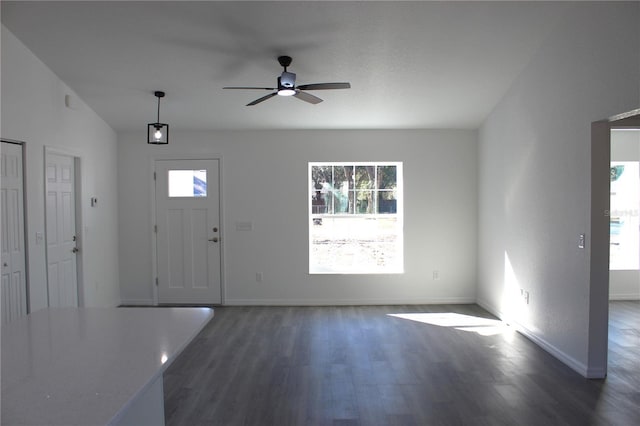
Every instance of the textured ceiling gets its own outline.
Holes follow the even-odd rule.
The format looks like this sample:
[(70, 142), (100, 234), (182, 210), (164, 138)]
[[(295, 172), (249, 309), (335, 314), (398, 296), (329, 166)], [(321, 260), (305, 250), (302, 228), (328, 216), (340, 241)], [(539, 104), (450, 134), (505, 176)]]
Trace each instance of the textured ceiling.
[[(155, 89), (167, 92), (161, 104), (161, 119), (176, 129), (313, 129), (478, 128), (526, 65), (549, 32), (574, 4), (563, 2), (307, 2), (112, 2), (2, 2), (2, 23), (117, 131), (137, 130), (156, 119)], [(223, 91), (222, 86), (273, 86), (282, 69), (275, 58), (283, 53), (294, 57), (289, 71), (297, 73), (297, 84), (349, 81), (352, 89), (314, 92), (325, 101), (315, 106), (292, 98), (277, 97), (251, 108), (244, 105), (267, 92)]]

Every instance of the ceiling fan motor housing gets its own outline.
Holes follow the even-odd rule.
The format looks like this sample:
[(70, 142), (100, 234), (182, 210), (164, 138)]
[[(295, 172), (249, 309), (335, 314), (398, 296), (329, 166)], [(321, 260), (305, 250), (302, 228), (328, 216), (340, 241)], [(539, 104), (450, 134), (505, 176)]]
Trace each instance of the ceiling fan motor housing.
[(283, 72), (280, 78), (280, 83), (281, 87), (288, 88), (294, 88), (295, 85), (296, 75), (295, 73), (285, 72), (287, 71)]

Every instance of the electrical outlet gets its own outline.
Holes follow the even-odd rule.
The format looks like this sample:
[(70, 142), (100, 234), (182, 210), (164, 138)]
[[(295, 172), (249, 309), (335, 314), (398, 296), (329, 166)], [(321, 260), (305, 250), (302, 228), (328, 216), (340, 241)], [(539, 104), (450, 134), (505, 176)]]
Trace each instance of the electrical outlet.
[(440, 280), (439, 272), (438, 270), (434, 270), (432, 276), (433, 280), (436, 281)]
[(257, 272), (256, 275), (256, 282), (262, 282), (263, 280), (263, 273), (261, 272)]
[(528, 291), (524, 291), (524, 298), (525, 304), (529, 305), (529, 293)]

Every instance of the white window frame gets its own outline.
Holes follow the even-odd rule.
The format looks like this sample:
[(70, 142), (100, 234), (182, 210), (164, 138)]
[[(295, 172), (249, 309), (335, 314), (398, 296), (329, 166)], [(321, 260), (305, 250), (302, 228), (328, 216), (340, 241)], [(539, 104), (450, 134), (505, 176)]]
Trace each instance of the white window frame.
[[(337, 162), (328, 161), (324, 162), (308, 162), (308, 194), (307, 201), (308, 205), (309, 247), (309, 274), (404, 274), (403, 233), (404, 235), (403, 224), (404, 213), (403, 206), (404, 191), (403, 184), (403, 163), (398, 161), (345, 162)], [(314, 220), (332, 219), (334, 218), (357, 218), (373, 220), (395, 218), (397, 231), (395, 248), (397, 261), (393, 265), (379, 268), (355, 268), (323, 271), (314, 269), (313, 254), (313, 240)], [(356, 213), (357, 203), (354, 193), (353, 213), (319, 213), (315, 211), (312, 202), (313, 195), (317, 190), (314, 186), (312, 171), (315, 166), (335, 166), (339, 167), (352, 166), (375, 166), (374, 188), (368, 189), (374, 191), (374, 200), (373, 213)], [(394, 191), (396, 195), (396, 213), (377, 213), (378, 194), (380, 191), (377, 180), (377, 171), (379, 166), (396, 166), (396, 187)], [(354, 186), (354, 192), (358, 191)], [(331, 208), (335, 208), (332, 203)]]

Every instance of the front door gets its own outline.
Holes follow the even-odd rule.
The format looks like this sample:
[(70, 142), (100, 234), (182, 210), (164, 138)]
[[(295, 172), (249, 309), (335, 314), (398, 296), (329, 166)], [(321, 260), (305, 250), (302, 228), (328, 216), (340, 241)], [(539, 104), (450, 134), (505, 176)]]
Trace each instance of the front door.
[(77, 246), (75, 208), (75, 157), (47, 152), (45, 156), (46, 190), (46, 225), (48, 301), (49, 307), (78, 307), (77, 266)]
[(27, 302), (25, 258), (26, 254), (24, 233), (23, 172), (23, 162), (22, 145), (8, 142), (2, 142), (0, 182), (1, 180), (1, 207), (0, 216), (2, 225), (1, 230), (2, 249), (1, 260), (2, 264), (1, 273), (2, 325), (27, 313)]
[(219, 160), (215, 159), (205, 160), (157, 160), (155, 166), (156, 185), (157, 253), (157, 271), (158, 302), (162, 304), (221, 304), (221, 245), (219, 193)]

